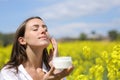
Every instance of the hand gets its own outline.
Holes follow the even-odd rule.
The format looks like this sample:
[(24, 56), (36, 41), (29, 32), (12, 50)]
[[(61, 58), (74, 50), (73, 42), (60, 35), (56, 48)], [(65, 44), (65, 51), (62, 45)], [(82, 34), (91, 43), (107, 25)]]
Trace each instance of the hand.
[(49, 72), (45, 74), (43, 80), (60, 80), (65, 77), (67, 76), (73, 71), (74, 67), (72, 66), (70, 66), (70, 67), (61, 71), (57, 73), (53, 72), (56, 70), (54, 69), (56, 68), (52, 67)]
[(51, 43), (53, 48), (51, 49), (50, 50), (50, 54), (54, 55), (51, 57), (55, 57), (58, 56), (58, 45), (56, 40), (52, 37), (50, 40)]
[(74, 67), (72, 66), (71, 66), (68, 68), (63, 70), (56, 73), (55, 70), (55, 68), (53, 67), (51, 67), (50, 71), (46, 73), (40, 68), (38, 68), (35, 70), (36, 69), (31, 69), (29, 72), (29, 73), (33, 79), (34, 80), (60, 80), (65, 77), (67, 76), (73, 71)]
[(58, 46), (57, 42), (54, 38), (50, 38), (50, 41), (52, 45), (52, 49), (50, 49), (50, 55), (49, 64), (52, 65), (52, 59), (57, 56), (58, 56)]
[[(51, 42), (52, 46), (54, 48), (50, 49), (50, 60), (49, 60), (49, 64), (51, 67), (50, 71), (47, 73), (46, 74), (44, 78), (44, 80), (59, 80), (70, 74), (74, 68), (73, 66), (69, 67), (68, 69), (65, 69), (61, 71), (60, 70), (57, 70), (53, 67), (53, 65), (52, 65), (52, 61), (54, 57), (58, 56), (58, 45), (55, 39), (53, 38), (50, 39), (50, 42)], [(47, 79), (47, 77), (49, 78)], [(48, 77), (49, 76), (49, 77)]]

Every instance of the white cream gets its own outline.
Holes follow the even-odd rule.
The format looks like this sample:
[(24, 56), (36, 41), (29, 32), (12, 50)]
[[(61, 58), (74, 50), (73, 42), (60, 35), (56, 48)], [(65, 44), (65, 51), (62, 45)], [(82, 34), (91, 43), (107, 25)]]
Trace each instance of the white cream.
[(57, 69), (65, 69), (72, 65), (72, 61), (71, 57), (57, 57), (53, 58), (53, 66)]

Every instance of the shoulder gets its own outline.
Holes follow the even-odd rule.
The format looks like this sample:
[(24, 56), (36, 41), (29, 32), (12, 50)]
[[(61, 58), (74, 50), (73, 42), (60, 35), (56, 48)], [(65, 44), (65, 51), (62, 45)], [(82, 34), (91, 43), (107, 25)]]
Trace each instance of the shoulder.
[(1, 74), (8, 73), (6, 74), (11, 73), (15, 73), (16, 71), (16, 69), (14, 68), (9, 68), (9, 65), (7, 65), (1, 69)]
[[(8, 80), (8, 79), (11, 80), (33, 80), (31, 77), (26, 71), (22, 64), (18, 66), (18, 71), (17, 73), (16, 68), (7, 68), (10, 66), (6, 66), (2, 68), (0, 75), (0, 80)], [(3, 79), (1, 79), (1, 78), (2, 78)]]
[(16, 70), (15, 68), (7, 68), (10, 66), (8, 65), (4, 67), (3, 67), (0, 72), (0, 76), (2, 79), (0, 80), (8, 80), (6, 79), (12, 80), (13, 76), (15, 78), (16, 75), (17, 77)]

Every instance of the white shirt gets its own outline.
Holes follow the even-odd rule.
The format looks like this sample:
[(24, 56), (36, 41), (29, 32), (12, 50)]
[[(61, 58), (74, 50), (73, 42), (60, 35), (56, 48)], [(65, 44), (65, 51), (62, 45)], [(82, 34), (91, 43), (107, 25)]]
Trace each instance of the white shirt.
[(34, 80), (32, 78), (26, 71), (22, 64), (20, 65), (19, 65), (18, 69), (18, 73), (16, 75), (16, 69), (15, 68), (7, 69), (6, 70), (7, 66), (2, 69), (1, 72), (0, 76), (0, 80)]
[[(31, 76), (29, 75), (25, 69), (22, 64), (20, 65), (19, 65), (18, 69), (18, 73), (16, 75), (16, 69), (14, 68), (7, 69), (8, 66), (5, 67), (1, 70), (0, 75), (0, 80), (33, 80)], [(46, 70), (44, 69), (42, 70), (46, 72)]]
[[(6, 66), (3, 68), (2, 69), (0, 73), (0, 80), (33, 80), (31, 76), (29, 75), (25, 69), (22, 64), (18, 66), (18, 72), (16, 75), (16, 69), (14, 68), (7, 69), (8, 66)], [(47, 72), (45, 65), (43, 63), (43, 71)], [(66, 80), (66, 78), (63, 79)]]

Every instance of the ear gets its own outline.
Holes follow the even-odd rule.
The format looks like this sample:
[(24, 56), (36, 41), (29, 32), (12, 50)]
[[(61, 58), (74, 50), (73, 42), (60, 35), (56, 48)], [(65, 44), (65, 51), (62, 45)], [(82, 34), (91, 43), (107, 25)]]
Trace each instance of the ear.
[(20, 44), (25, 45), (26, 45), (26, 41), (25, 41), (24, 37), (19, 37), (18, 40)]

